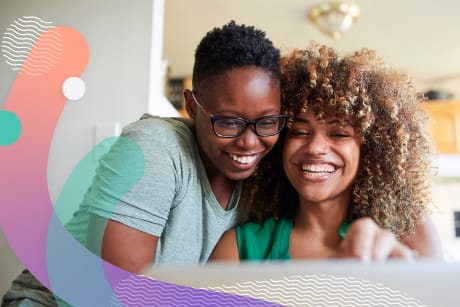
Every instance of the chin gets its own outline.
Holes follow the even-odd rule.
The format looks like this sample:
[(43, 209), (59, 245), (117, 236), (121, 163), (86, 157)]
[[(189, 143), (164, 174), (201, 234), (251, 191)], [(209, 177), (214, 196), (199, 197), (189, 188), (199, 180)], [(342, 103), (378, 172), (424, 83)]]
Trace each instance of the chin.
[(307, 193), (303, 193), (299, 195), (301, 198), (308, 202), (315, 203), (323, 202), (324, 201), (328, 200), (330, 196), (328, 195), (323, 195), (319, 193), (316, 191), (317, 192)]
[(233, 172), (227, 173), (227, 177), (230, 179), (235, 181), (244, 180), (248, 178), (254, 173), (255, 169), (256, 168), (242, 172)]

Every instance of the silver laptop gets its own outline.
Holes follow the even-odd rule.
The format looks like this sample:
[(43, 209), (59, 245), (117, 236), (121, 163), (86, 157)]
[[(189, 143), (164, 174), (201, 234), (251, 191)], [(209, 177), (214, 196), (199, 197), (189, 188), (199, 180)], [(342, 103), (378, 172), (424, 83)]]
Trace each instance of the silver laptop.
[[(364, 263), (353, 260), (309, 260), (305, 261), (249, 263), (236, 264), (224, 263), (214, 263), (198, 266), (181, 265), (154, 267), (145, 272), (145, 276), (152, 280), (214, 292), (228, 295), (220, 297), (215, 295), (211, 300), (196, 301), (195, 293), (193, 296), (194, 303), (219, 306), (241, 306), (246, 305), (245, 301), (230, 300), (234, 297), (252, 298), (254, 303), (247, 303), (248, 306), (256, 306), (257, 302), (288, 306), (456, 306), (460, 306), (460, 263), (455, 263), (424, 261), (411, 262), (391, 261), (384, 263)], [(186, 303), (188, 293), (184, 299)], [(204, 295), (208, 292), (200, 292)]]

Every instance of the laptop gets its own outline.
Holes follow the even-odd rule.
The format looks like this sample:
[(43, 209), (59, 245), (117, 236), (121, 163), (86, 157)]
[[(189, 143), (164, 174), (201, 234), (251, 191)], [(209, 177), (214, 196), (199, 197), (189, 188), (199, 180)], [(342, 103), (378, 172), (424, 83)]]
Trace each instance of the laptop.
[[(355, 260), (297, 260), (289, 262), (283, 262), (213, 263), (198, 266), (182, 265), (164, 265), (148, 269), (144, 275), (151, 279), (162, 282), (225, 294), (230, 294), (226, 298), (239, 297), (253, 298), (257, 302), (263, 302), (286, 306), (449, 306), (460, 306), (460, 263), (422, 260), (414, 262), (393, 260), (382, 263), (365, 263)], [(232, 301), (218, 301), (223, 298), (217, 297), (202, 303), (206, 305), (244, 306), (244, 302), (236, 304)], [(248, 303), (247, 306), (258, 304)]]

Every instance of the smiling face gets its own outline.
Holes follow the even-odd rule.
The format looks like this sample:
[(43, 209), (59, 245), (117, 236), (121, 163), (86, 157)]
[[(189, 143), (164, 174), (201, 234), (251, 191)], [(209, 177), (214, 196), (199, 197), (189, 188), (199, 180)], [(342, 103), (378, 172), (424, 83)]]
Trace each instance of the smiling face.
[(287, 133), (283, 149), (283, 164), (286, 175), (294, 188), (299, 194), (300, 204), (338, 203), (348, 205), (351, 199), (351, 185), (358, 171), (360, 154), (360, 136), (350, 124), (343, 125), (334, 117), (325, 117), (325, 121), (318, 121), (311, 112), (299, 114), (294, 120)]
[(207, 111), (197, 106), (190, 92), (185, 93), (187, 108), (190, 116), (194, 121), (196, 137), (210, 181), (217, 176), (224, 176), (231, 180), (240, 180), (248, 178), (254, 171), (260, 160), (271, 150), (278, 139), (278, 135), (263, 137), (257, 136), (254, 132), (254, 126), (249, 126), (241, 136), (234, 138), (225, 138), (219, 137), (214, 134), (208, 112), (215, 116), (234, 116), (252, 120), (269, 115), (278, 115), (280, 111), (280, 93), (279, 82), (273, 79), (268, 71), (255, 67), (233, 69), (213, 79), (207, 86), (195, 90), (196, 98)]

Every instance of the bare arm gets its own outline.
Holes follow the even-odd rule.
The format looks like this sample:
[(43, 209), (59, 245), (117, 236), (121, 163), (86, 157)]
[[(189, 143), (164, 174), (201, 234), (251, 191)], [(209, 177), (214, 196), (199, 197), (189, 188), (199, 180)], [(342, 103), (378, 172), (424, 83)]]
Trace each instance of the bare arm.
[(213, 251), (208, 261), (231, 261), (235, 262), (239, 261), (239, 256), (235, 229), (230, 229), (222, 235), (222, 236)]
[(437, 259), (442, 259), (442, 252), (440, 240), (436, 229), (432, 221), (428, 216), (423, 221), (418, 224), (416, 228), (415, 233), (402, 239), (401, 242), (405, 244), (418, 253), (418, 256), (423, 257)]
[[(400, 241), (390, 232), (381, 228), (370, 218), (362, 218), (353, 222), (340, 246), (338, 253), (338, 257), (351, 258), (358, 258), (366, 260), (374, 260), (379, 261), (390, 258), (414, 259), (414, 255), (413, 250), (417, 251), (419, 256), (424, 257), (441, 258), (441, 252), (439, 239), (432, 221), (428, 218), (417, 226), (415, 234)], [(239, 260), (239, 256), (235, 228), (224, 233), (210, 257), (210, 261), (222, 260), (231, 261), (235, 261)]]
[(138, 274), (142, 273), (148, 266), (153, 264), (158, 238), (115, 221), (111, 220), (107, 220), (95, 215), (91, 215), (88, 234), (88, 248), (105, 260), (116, 266), (133, 273)]

